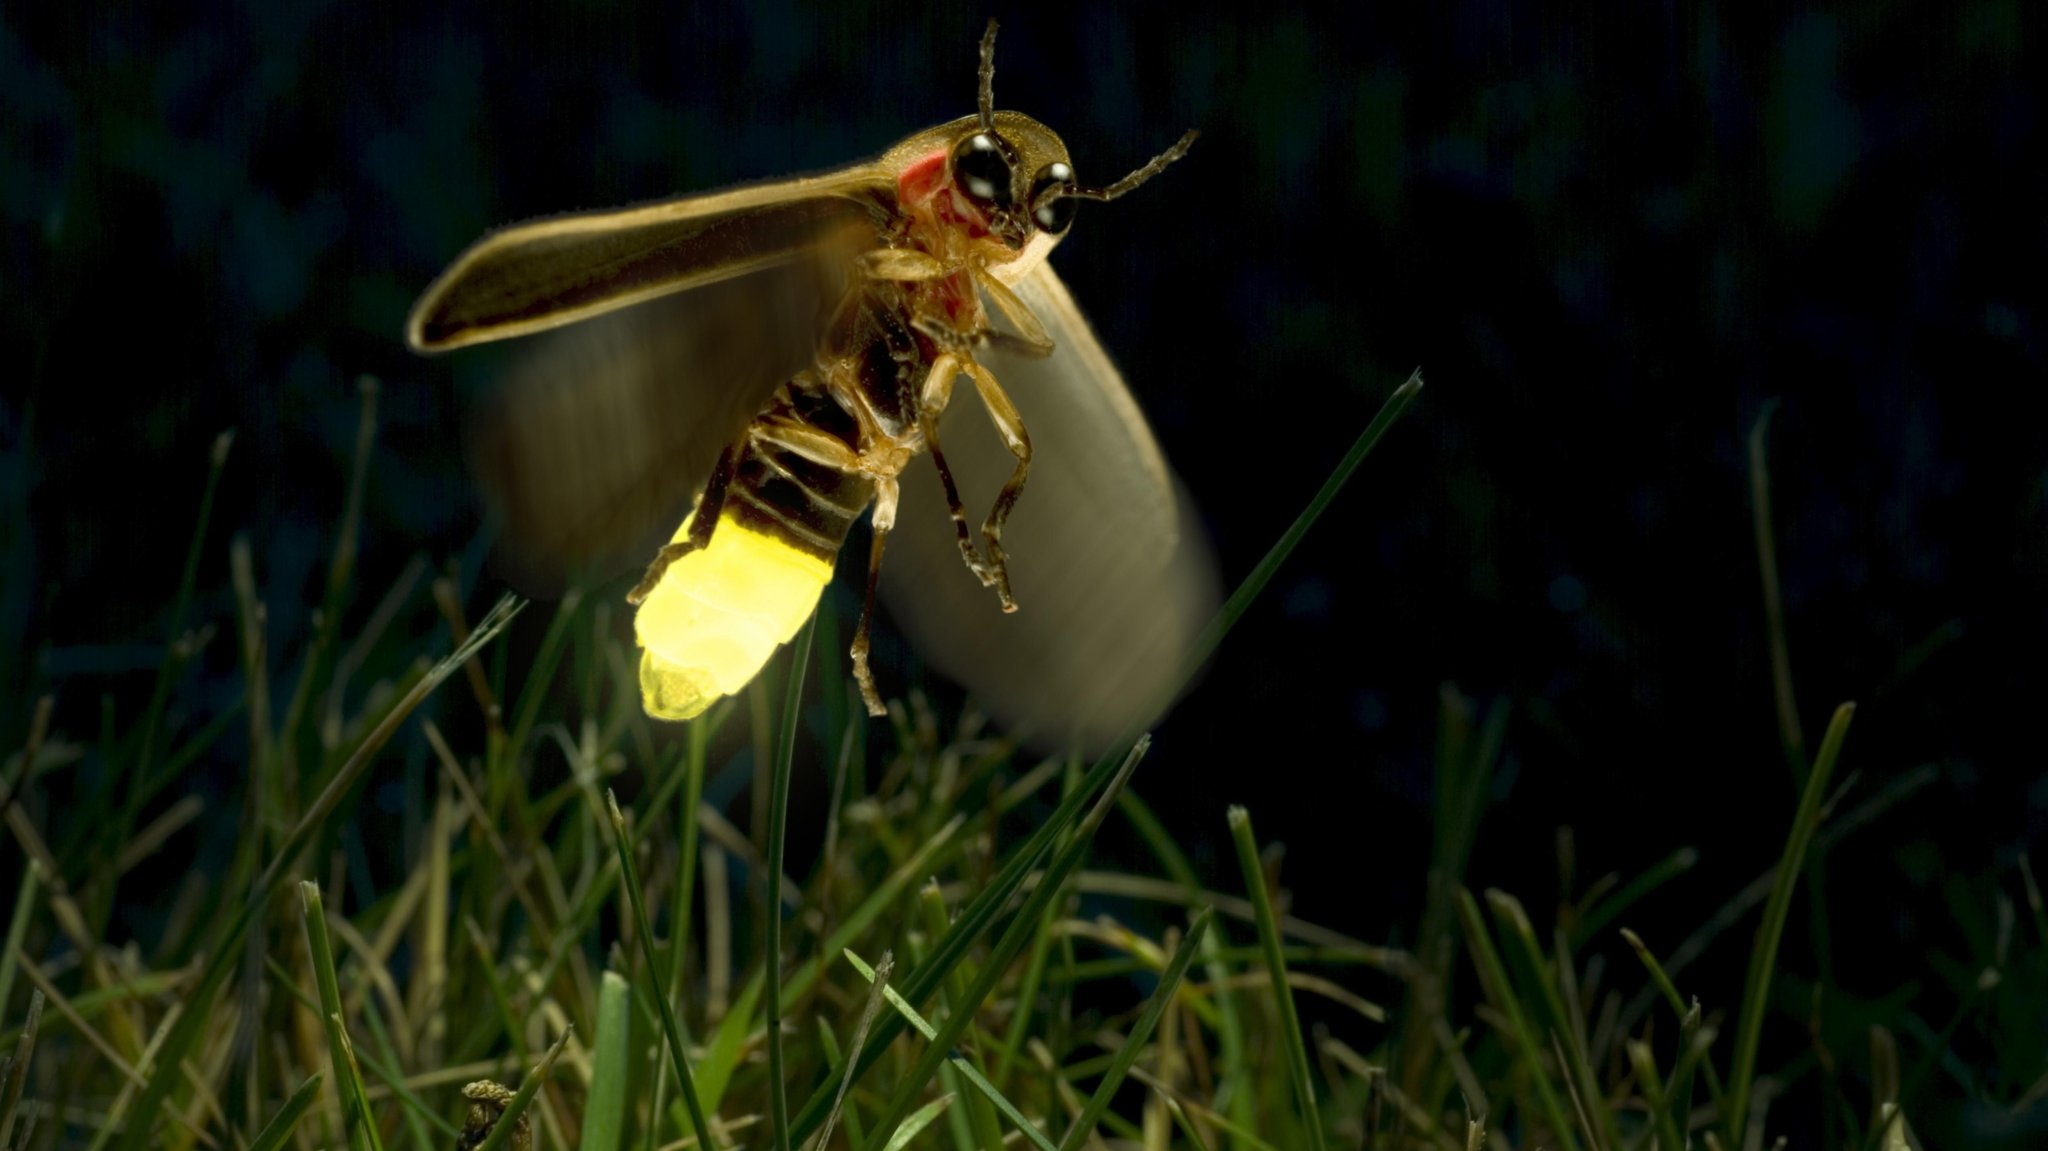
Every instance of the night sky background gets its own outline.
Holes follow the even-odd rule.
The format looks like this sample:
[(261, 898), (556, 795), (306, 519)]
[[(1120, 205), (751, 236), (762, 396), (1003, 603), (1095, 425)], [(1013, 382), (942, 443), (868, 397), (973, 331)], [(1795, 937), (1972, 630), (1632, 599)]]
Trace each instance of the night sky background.
[[(1828, 856), (1835, 975), (1845, 995), (1877, 997), (1912, 981), (1911, 1009), (1938, 1025), (1983, 957), (1996, 891), (2018, 900), (2017, 856), (2048, 833), (2040, 718), (2048, 685), (2048, 221), (2039, 13), (2016, 0), (1808, 9), (1742, 4), (1384, 6), (1334, 22), (1280, 5), (1184, 3), (1143, 12), (1024, 6), (551, 4), (9, 5), (0, 24), (0, 649), (0, 742), (17, 747), (35, 694), (57, 694), (57, 727), (89, 742), (105, 694), (130, 716), (148, 693), (214, 435), (237, 430), (192, 617), (224, 633), (173, 702), (178, 715), (209, 716), (236, 694), (226, 542), (246, 531), (283, 667), (304, 641), (345, 489), (362, 373), (384, 382), (352, 621), (361, 621), (411, 558), (477, 557), (481, 512), (458, 447), (467, 392), (399, 339), (410, 301), (456, 252), (493, 224), (840, 165), (973, 108), (976, 38), (998, 15), (996, 98), (1061, 132), (1085, 176), (1111, 177), (1198, 126), (1193, 153), (1131, 200), (1085, 207), (1055, 259), (1203, 509), (1228, 583), (1248, 573), (1392, 389), (1418, 364), (1429, 384), (1172, 716), (1136, 782), (1217, 887), (1236, 887), (1223, 807), (1248, 803), (1302, 915), (1376, 942), (1411, 932), (1427, 860), (1432, 765), (1444, 685), (1509, 712), (1504, 759), (1470, 879), (1515, 890), (1547, 921), (1558, 827), (1575, 829), (1580, 884), (1697, 845), (1702, 863), (1630, 920), (1652, 942), (1674, 943), (1777, 857), (1797, 798), (1775, 724), (1745, 440), (1768, 404), (1779, 563), (1800, 720), (1812, 745), (1840, 700), (1860, 702), (1841, 770), (1859, 772), (1851, 803), (1929, 764), (1935, 780)], [(1693, 987), (1733, 1007), (1753, 918), (1724, 937)], [(400, 617), (415, 651), (443, 632), (424, 593)], [(1809, 979), (1816, 963), (1797, 911), (1783, 965)], [(191, 785), (226, 795), (237, 763), (227, 749)], [(1981, 1056), (1998, 1040), (1974, 1021), (1957, 1040)], [(474, 614), (498, 591), (485, 573), (469, 598)], [(1804, 1042), (1781, 1020), (1780, 1058)]]

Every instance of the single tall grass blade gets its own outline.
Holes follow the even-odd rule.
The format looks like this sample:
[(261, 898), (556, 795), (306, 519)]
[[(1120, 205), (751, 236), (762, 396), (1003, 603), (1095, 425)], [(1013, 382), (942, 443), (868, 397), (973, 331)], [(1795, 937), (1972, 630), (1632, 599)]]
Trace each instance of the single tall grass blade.
[(1805, 785), (1755, 941), (1746, 980), (1726, 1098), (1724, 1134), (1732, 1145), (1739, 1146), (1747, 1128), (1753, 1090), (1756, 1060), (1776, 957), (1807, 849), (1820, 822), (1823, 801), (1855, 710), (1854, 703), (1844, 703), (1836, 709)]
[(632, 1075), (630, 1035), (631, 993), (628, 982), (616, 972), (607, 970), (600, 977), (597, 1031), (588, 1092), (585, 1105), (579, 1151), (618, 1151), (626, 1119), (626, 1086)]
[(1279, 929), (1270, 898), (1249, 813), (1244, 807), (1234, 806), (1228, 810), (1228, 819), (1247, 890), (1254, 906), (1259, 937), (1265, 953), (1266, 966), (1282, 1024), (1282, 1037), (1290, 1080), (1313, 1149), (1323, 1151), (1327, 1146), (1309, 1064), (1308, 1050), (1288, 983)]
[(278, 1151), (291, 1136), (296, 1125), (317, 1098), (322, 1076), (315, 1072), (299, 1086), (252, 1140), (248, 1151)]
[(776, 1151), (791, 1151), (781, 1011), (783, 901), (782, 888), (790, 782), (803, 688), (818, 617), (814, 610), (793, 645), (771, 785), (766, 872), (767, 895), (763, 910), (765, 940), (763, 954), (772, 991), (764, 999), (768, 1054), (771, 1131)]

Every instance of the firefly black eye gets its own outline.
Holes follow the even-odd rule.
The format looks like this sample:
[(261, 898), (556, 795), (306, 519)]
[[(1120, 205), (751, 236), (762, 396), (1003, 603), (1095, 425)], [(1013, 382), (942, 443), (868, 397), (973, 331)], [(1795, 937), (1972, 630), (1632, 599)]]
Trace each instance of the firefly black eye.
[(1055, 161), (1045, 166), (1032, 184), (1030, 202), (1037, 205), (1033, 212), (1034, 221), (1043, 232), (1056, 235), (1063, 233), (1071, 224), (1078, 201), (1068, 196), (1059, 196), (1040, 202), (1040, 195), (1051, 187), (1065, 187), (1072, 184), (1075, 174), (1067, 164)]
[(952, 152), (952, 168), (956, 186), (971, 199), (979, 203), (1007, 209), (1012, 199), (1012, 173), (1010, 164), (1000, 141), (990, 133), (977, 133), (962, 140)]

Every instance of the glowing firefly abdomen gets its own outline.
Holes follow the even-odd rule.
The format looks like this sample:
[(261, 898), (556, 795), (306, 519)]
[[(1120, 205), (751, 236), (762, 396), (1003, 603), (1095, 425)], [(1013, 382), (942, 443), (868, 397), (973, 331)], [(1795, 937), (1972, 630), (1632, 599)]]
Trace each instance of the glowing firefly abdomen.
[[(755, 678), (777, 647), (789, 641), (809, 616), (832, 575), (832, 564), (744, 521), (728, 508), (716, 526), (708, 546), (675, 560), (640, 606), (634, 623), (642, 652), (640, 675), (645, 711), (658, 718), (682, 721), (699, 715), (718, 699), (735, 692)], [(685, 540), (691, 524), (687, 518), (674, 539)]]
[(783, 386), (748, 431), (738, 451), (729, 485), (714, 497), (709, 491), (671, 539), (677, 545), (689, 539), (699, 513), (718, 516), (706, 544), (671, 560), (639, 605), (634, 627), (642, 652), (640, 675), (644, 708), (650, 716), (672, 720), (691, 719), (753, 680), (778, 647), (790, 641), (815, 608), (853, 523), (874, 496), (869, 477), (816, 462), (785, 444), (792, 428), (840, 444), (849, 456), (858, 450), (859, 427), (808, 373)]

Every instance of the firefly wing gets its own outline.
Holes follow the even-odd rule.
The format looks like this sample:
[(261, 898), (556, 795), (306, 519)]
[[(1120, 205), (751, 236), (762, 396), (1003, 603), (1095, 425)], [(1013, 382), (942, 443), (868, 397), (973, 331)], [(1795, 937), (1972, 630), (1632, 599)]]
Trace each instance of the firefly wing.
[(827, 303), (816, 285), (781, 268), (637, 304), (576, 324), (510, 342), (495, 354), (465, 357), (460, 369), (490, 377), (484, 398), (467, 422), (465, 441), (472, 472), (500, 530), (494, 562), (504, 576), (529, 594), (552, 595), (576, 577), (605, 578), (644, 565), (682, 520), (725, 446), (734, 442), (778, 386), (812, 362)]
[[(1218, 603), (1217, 578), (1207, 539), (1121, 376), (1051, 267), (1042, 263), (1013, 287), (1043, 322), (1056, 350), (1040, 360), (992, 349), (983, 358), (1023, 416), (1033, 448), (1031, 475), (1002, 535), (1018, 612), (1009, 615), (963, 565), (935, 469), (919, 461), (902, 476), (902, 506), (884, 556), (882, 583), (892, 614), (918, 653), (969, 690), (987, 711), (1037, 744), (1100, 750), (1128, 729), (1151, 722), (1170, 702), (1192, 644)], [(941, 443), (972, 517), (989, 508), (1014, 463), (1005, 447), (968, 389), (957, 393), (941, 426)]]
[(492, 376), (489, 398), (468, 423), (468, 453), (486, 498), (502, 524), (497, 563), (512, 582), (533, 594), (551, 594), (578, 576), (606, 577), (645, 562), (687, 513), (722, 450), (763, 407), (775, 388), (812, 362), (853, 253), (875, 244), (874, 196), (890, 185), (881, 167), (868, 163), (832, 173), (615, 210), (550, 218), (501, 229), (474, 244), (424, 293), (408, 320), (407, 339), (418, 350), (435, 351), (516, 337), (496, 349), (463, 358), (458, 370)]
[(875, 197), (893, 186), (887, 169), (869, 162), (828, 173), (621, 208), (548, 217), (498, 229), (472, 245), (423, 293), (407, 320), (407, 340), (416, 351), (433, 352), (540, 331), (661, 296), (779, 266), (817, 258), (825, 250), (872, 246), (880, 203)]

